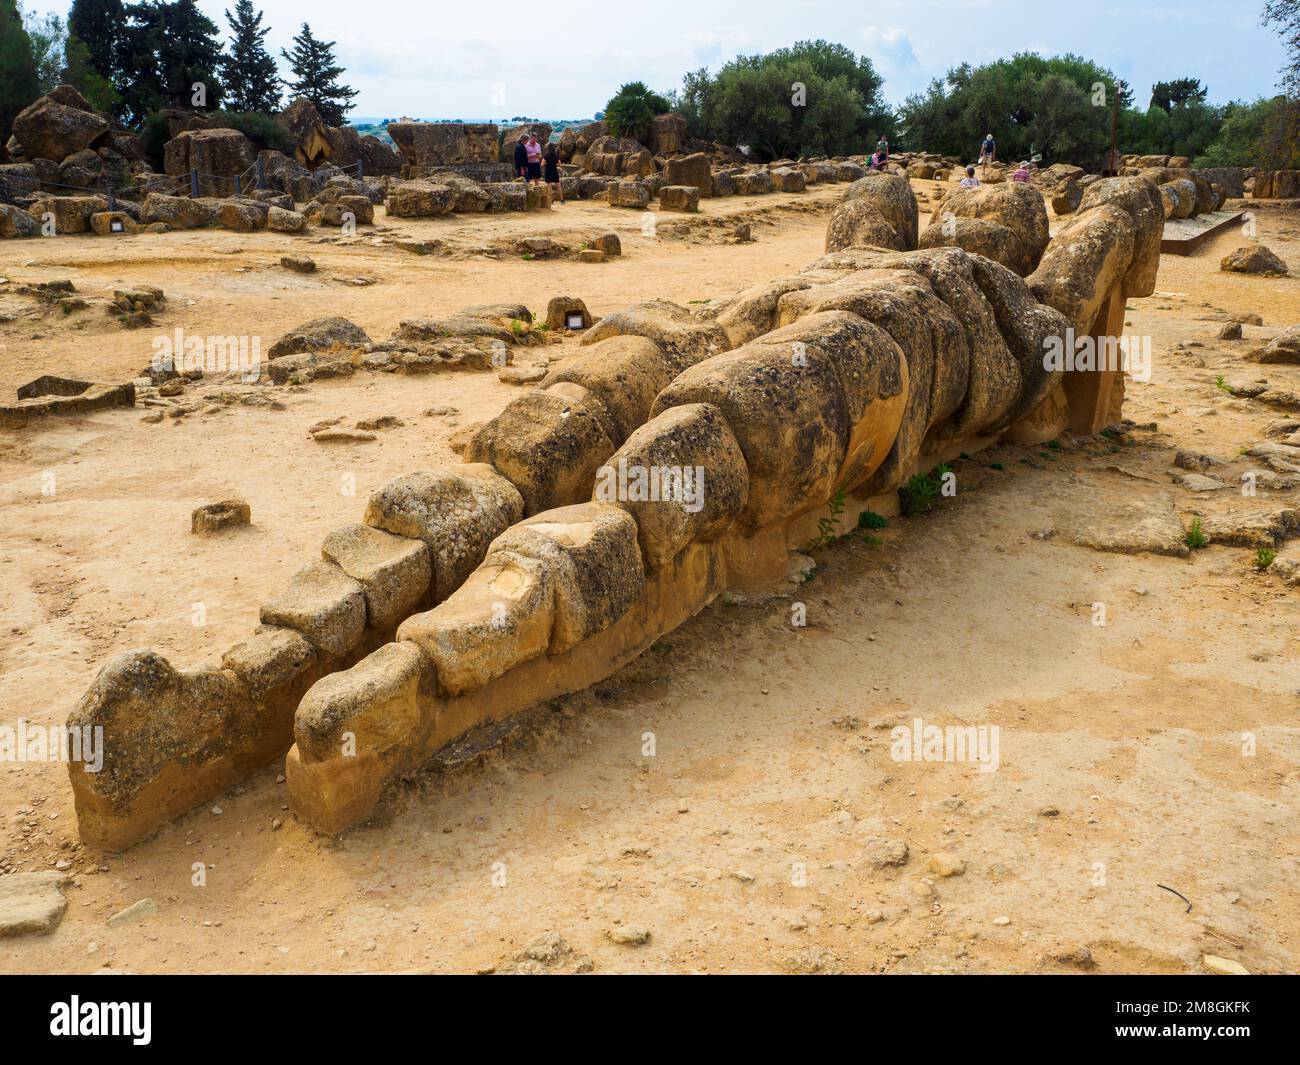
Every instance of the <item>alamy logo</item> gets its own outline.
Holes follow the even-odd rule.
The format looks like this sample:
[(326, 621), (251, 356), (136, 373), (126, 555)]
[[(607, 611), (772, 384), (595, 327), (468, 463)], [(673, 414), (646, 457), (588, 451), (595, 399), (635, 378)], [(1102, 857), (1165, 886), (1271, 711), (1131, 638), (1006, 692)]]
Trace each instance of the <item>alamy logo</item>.
[(163, 335), (155, 337), (152, 343), (154, 350), (152, 365), (155, 370), (183, 372), (198, 370), (206, 374), (238, 373), (248, 382), (255, 382), (260, 376), (261, 352), (261, 335), (227, 335), (189, 336), (178, 326), (172, 336)]
[(103, 726), (46, 726), (31, 724), (24, 718), (19, 718), (16, 727), (0, 723), (0, 762), (83, 762), (87, 772), (99, 772), (103, 765)]
[(1000, 730), (998, 726), (940, 726), (926, 723), (920, 718), (915, 718), (912, 724), (896, 726), (891, 731), (890, 757), (897, 762), (974, 762), (979, 764), (980, 772), (995, 772), (999, 766)]
[(686, 513), (696, 514), (703, 508), (704, 466), (647, 466), (631, 464), (620, 458), (615, 466), (603, 465), (597, 471), (595, 499), (606, 502), (671, 502), (680, 504)]
[(151, 1040), (151, 1003), (100, 1002), (81, 1002), (79, 996), (73, 995), (69, 1002), (54, 1002), (51, 1007), (50, 1033), (55, 1036), (130, 1036), (134, 1045), (148, 1045)]
[(1097, 337), (1089, 336), (1077, 337), (1073, 327), (1067, 327), (1063, 336), (1053, 335), (1044, 339), (1043, 368), (1049, 372), (1082, 372), (1123, 370), (1135, 380), (1145, 383), (1151, 380), (1152, 346), (1150, 337), (1113, 336)]

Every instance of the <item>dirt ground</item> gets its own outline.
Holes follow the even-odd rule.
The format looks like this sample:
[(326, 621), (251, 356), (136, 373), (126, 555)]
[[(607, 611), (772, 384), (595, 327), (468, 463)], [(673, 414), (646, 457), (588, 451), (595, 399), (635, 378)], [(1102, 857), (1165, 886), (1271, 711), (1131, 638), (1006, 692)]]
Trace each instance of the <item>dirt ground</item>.
[[(459, 765), (429, 768), (390, 793), (375, 821), (330, 840), (293, 818), (278, 765), (120, 856), (78, 845), (65, 765), (0, 762), (0, 865), (23, 872), (71, 861), (68, 913), (52, 936), (0, 940), (0, 972), (588, 971), (609, 972), (1201, 972), (1204, 953), (1235, 959), (1257, 974), (1300, 969), (1299, 590), (1253, 568), (1254, 547), (1212, 545), (1185, 558), (1082, 547), (1089, 527), (1130, 506), (1188, 521), (1296, 506), (1295, 490), (1242, 497), (1234, 485), (1277, 412), (1216, 385), (1260, 378), (1300, 392), (1300, 368), (1243, 363), (1242, 355), (1300, 317), (1297, 280), (1221, 274), (1218, 259), (1244, 240), (1233, 231), (1186, 258), (1164, 256), (1156, 296), (1130, 302), (1129, 335), (1151, 338), (1152, 382), (1128, 385), (1128, 432), (1050, 447), (993, 449), (956, 462), (957, 494), (924, 517), (891, 519), (874, 545), (854, 540), (819, 550), (811, 581), (716, 603), (603, 685), (539, 709), (499, 748)], [(299, 387), (190, 385), (193, 413), (151, 421), (152, 408), (103, 412), (0, 435), (0, 723), (60, 724), (110, 655), (151, 646), (185, 667), (216, 660), (335, 525), (360, 519), (368, 494), (396, 475), (455, 460), (446, 438), (494, 414), (519, 391), (488, 374), (358, 375)], [(554, 294), (581, 295), (595, 315), (653, 296), (690, 304), (805, 265), (820, 253), (835, 189), (705, 202), (704, 215), (642, 234), (640, 214), (578, 201), (539, 215), (400, 222), (349, 241), (204, 231), (109, 240), (86, 236), (0, 244), (0, 391), (47, 372), (127, 381), (149, 363), (158, 334), (260, 334), (266, 347), (291, 326), (320, 315), (345, 315), (380, 340), (405, 317), (444, 315), (465, 304), (521, 300), (540, 313)], [(891, 760), (890, 728), (914, 721), (999, 727), (1000, 766)], [(491, 243), (530, 234), (575, 239), (618, 231), (625, 256), (603, 264), (487, 256)], [(127, 331), (103, 311), (114, 287), (157, 284), (169, 297), (155, 327)], [(208, 539), (189, 535), (190, 510), (233, 495), (252, 504), (252, 527)], [(402, 421), (370, 443), (324, 445), (306, 435), (316, 421), (385, 415)], [(1300, 268), (1300, 212), (1258, 210), (1259, 239)], [(1212, 456), (1225, 490), (1194, 494), (1171, 480), (1176, 448)], [(91, 306), (67, 316), (41, 309), (18, 285), (69, 278)], [(292, 274), (277, 265), (286, 252), (316, 258), (317, 275)], [(110, 928), (107, 918), (145, 898), (155, 914)], [(1254, 313), (1241, 342), (1215, 339), (1225, 320)], [(932, 854), (956, 855), (966, 871), (944, 878), (928, 868)], [(384, 238), (442, 241), (443, 254), (416, 255)], [(724, 241), (740, 221), (753, 224), (754, 243)], [(545, 350), (554, 359), (578, 351), (572, 338)], [(807, 604), (807, 627), (791, 626), (794, 604)]]

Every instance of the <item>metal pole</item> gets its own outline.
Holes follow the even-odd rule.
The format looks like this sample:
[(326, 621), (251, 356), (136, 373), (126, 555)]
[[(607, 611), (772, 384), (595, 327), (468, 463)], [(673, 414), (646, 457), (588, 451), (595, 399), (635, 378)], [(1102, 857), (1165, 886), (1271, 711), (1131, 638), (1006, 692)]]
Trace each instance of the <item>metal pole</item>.
[(359, 157), (358, 162), (358, 179), (364, 179), (364, 159)]
[(241, 195), (241, 179), (239, 175), (234, 175), (234, 193), (237, 198)]
[(110, 186), (107, 191), (107, 196), (108, 206), (110, 211), (115, 211), (118, 209), (114, 191), (112, 187)]
[(199, 182), (197, 169), (192, 168), (190, 173), (191, 195), (194, 199), (199, 197)]
[(259, 190), (265, 190), (266, 186), (265, 175), (265, 160), (260, 154), (256, 160), (257, 174), (257, 186)]

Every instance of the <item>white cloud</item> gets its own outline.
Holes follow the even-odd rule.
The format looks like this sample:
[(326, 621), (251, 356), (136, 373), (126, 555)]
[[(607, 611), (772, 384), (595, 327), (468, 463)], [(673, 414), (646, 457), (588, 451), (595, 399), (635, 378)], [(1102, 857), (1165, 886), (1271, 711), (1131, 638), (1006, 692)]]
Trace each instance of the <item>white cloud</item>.
[(896, 27), (884, 28), (869, 26), (862, 29), (861, 34), (866, 43), (866, 54), (874, 60), (880, 61), (884, 66), (899, 69), (918, 65), (918, 61), (913, 49), (909, 35), (905, 30)]

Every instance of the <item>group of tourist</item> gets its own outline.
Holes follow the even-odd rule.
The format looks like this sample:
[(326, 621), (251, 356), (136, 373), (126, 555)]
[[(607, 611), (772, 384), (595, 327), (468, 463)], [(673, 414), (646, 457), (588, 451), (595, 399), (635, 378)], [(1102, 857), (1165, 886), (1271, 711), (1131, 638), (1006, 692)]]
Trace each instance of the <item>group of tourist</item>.
[[(981, 181), (976, 175), (976, 165), (980, 167), (981, 174), (987, 175), (987, 166), (996, 161), (996, 143), (992, 133), (988, 133), (981, 143), (978, 153), (977, 164), (966, 166), (965, 175), (959, 183), (962, 188), (976, 188), (981, 186)], [(868, 166), (872, 171), (881, 172), (885, 171), (889, 158), (889, 143), (887, 137), (882, 135), (878, 141), (876, 147), (869, 160)], [(1029, 161), (1021, 161), (1011, 175), (1011, 180), (1018, 183), (1029, 182), (1031, 175), (1031, 167)]]
[(560, 179), (558, 146), (548, 142), (543, 148), (535, 132), (521, 136), (514, 146), (513, 163), (515, 175), (531, 185), (538, 185), (544, 182), (551, 191), (553, 202), (564, 203), (563, 190)]

